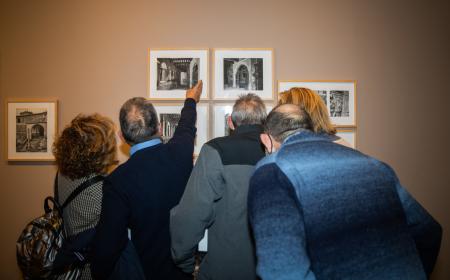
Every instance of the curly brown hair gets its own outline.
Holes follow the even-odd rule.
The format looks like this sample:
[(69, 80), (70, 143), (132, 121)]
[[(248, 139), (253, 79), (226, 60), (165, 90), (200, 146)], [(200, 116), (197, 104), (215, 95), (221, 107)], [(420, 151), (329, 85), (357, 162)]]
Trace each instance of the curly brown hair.
[(68, 177), (73, 180), (84, 177), (93, 173), (106, 174), (112, 165), (117, 164), (116, 141), (114, 124), (110, 119), (99, 114), (85, 115), (80, 114), (64, 129), (62, 133), (56, 140), (53, 146), (53, 151), (60, 173)]

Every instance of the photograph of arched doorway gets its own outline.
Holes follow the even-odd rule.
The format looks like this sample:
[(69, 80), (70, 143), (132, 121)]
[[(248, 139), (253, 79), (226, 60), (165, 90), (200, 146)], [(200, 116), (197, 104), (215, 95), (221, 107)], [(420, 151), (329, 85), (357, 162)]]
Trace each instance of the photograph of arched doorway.
[(214, 99), (223, 100), (236, 100), (241, 94), (253, 93), (259, 96), (264, 100), (274, 100), (274, 68), (273, 49), (267, 48), (246, 48), (242, 49), (234, 48), (232, 49), (214, 49)]
[(234, 90), (238, 89), (249, 90), (264, 90), (263, 63), (263, 58), (224, 58), (223, 62), (224, 70), (223, 68), (224, 77), (223, 90)]
[(31, 131), (31, 139), (41, 138), (44, 137), (44, 128), (43, 126), (39, 124), (36, 124), (32, 126)]
[(237, 70), (235, 78), (236, 80), (236, 86), (239, 88), (248, 89), (249, 87), (250, 82), (249, 79), (249, 70), (247, 66), (243, 65), (241, 65)]

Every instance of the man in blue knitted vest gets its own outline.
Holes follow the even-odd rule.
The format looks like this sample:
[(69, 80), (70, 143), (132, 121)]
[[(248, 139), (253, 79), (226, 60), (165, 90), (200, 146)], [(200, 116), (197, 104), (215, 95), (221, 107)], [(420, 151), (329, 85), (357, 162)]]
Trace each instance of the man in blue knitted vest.
[(270, 155), (259, 162), (251, 179), (248, 200), (249, 217), (255, 237), (258, 258), (257, 273), (263, 280), (274, 279), (426, 279), (433, 269), (439, 251), (442, 234), (441, 227), (413, 197), (401, 186), (393, 170), (386, 164), (350, 148), (333, 143), (333, 139), (326, 135), (312, 133), (310, 117), (298, 106), (288, 104), (276, 107), (268, 116), (261, 139)]

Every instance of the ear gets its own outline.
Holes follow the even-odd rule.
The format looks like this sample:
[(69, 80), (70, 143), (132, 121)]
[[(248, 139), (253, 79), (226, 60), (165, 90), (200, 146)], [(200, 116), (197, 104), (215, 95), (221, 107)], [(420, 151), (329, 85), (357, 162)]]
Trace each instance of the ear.
[(158, 123), (157, 128), (157, 130), (160, 136), (162, 135), (162, 125), (161, 127), (160, 123)]
[(235, 130), (235, 127), (232, 121), (231, 115), (230, 114), (227, 118), (227, 123), (228, 125), (231, 130)]
[(265, 133), (261, 133), (263, 134), (260, 134), (260, 139), (264, 146), (265, 146), (266, 150), (270, 152), (273, 149), (272, 142), (269, 135)]
[(117, 130), (117, 134), (120, 139), (123, 143), (127, 143), (127, 142), (124, 137), (122, 132), (119, 128), (119, 130)]

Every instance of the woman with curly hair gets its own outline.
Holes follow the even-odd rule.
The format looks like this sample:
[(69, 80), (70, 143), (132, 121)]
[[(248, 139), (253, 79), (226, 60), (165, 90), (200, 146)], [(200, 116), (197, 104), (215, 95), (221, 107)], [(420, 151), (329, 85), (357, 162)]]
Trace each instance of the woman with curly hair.
[(348, 147), (351, 147), (350, 143), (349, 143), (342, 138), (336, 135), (336, 128), (332, 124), (328, 112), (327, 108), (321, 97), (311, 89), (298, 87), (295, 87), (290, 89), (279, 94), (279, 99), (278, 104), (292, 104), (300, 106), (310, 117), (312, 130), (316, 133), (324, 133), (329, 135), (335, 138), (334, 142)]
[[(103, 176), (106, 175), (113, 165), (117, 164), (116, 155), (116, 141), (114, 123), (109, 119), (98, 114), (88, 115), (78, 115), (63, 131), (54, 143), (53, 150), (56, 160), (58, 168), (57, 188), (55, 190), (55, 196), (61, 206), (64, 203), (71, 193), (84, 183), (93, 179), (99, 175)], [(63, 211), (64, 224), (66, 236), (69, 238), (88, 231), (95, 228), (99, 220), (101, 211), (102, 193), (103, 180), (97, 180), (88, 187), (79, 193)], [(83, 267), (81, 275), (81, 279), (91, 279), (89, 264)]]

